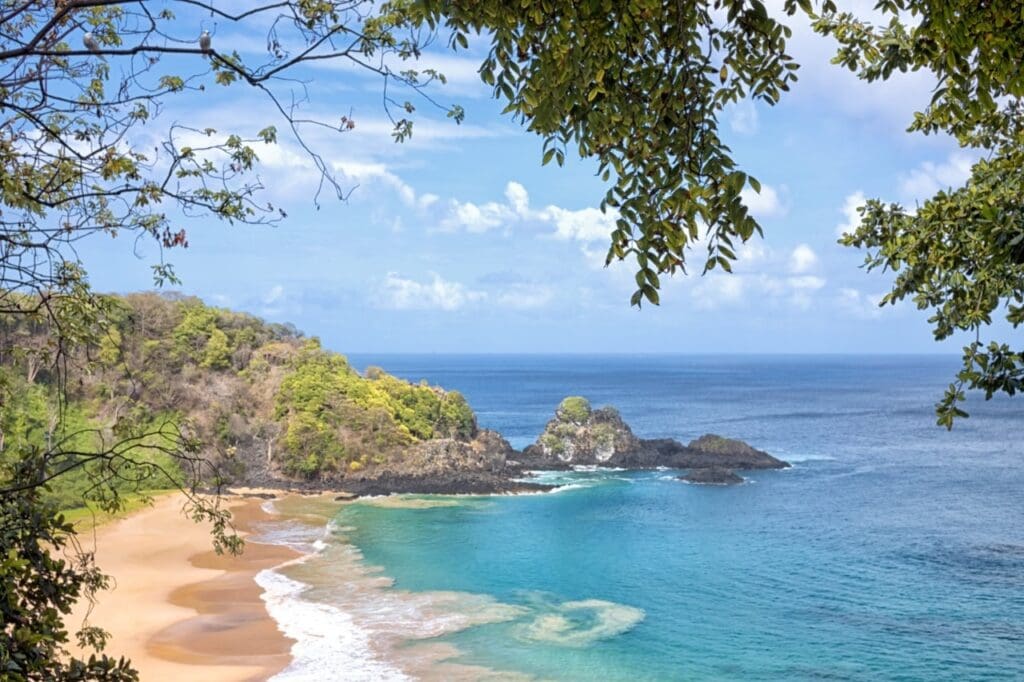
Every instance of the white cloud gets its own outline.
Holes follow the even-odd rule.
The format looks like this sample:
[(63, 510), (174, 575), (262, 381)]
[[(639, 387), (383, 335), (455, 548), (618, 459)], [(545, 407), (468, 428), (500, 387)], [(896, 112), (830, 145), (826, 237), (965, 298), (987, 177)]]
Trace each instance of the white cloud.
[(760, 194), (747, 186), (741, 193), (741, 197), (752, 215), (758, 219), (780, 216), (785, 214), (786, 209), (780, 200), (778, 192), (770, 185), (762, 184)]
[(827, 281), (824, 278), (812, 275), (803, 275), (786, 278), (786, 282), (791, 289), (799, 291), (813, 291), (818, 290), (824, 287)]
[[(258, 169), (277, 201), (295, 197), (312, 198), (321, 180), (320, 173), (312, 163), (308, 155), (289, 142), (283, 141), (275, 144), (256, 143), (252, 145), (259, 159)], [(330, 164), (330, 171), (343, 191), (347, 192), (358, 189), (365, 190), (350, 195), (357, 199), (364, 197), (370, 191), (382, 189), (395, 193), (404, 205), (424, 210), (439, 201), (435, 194), (418, 195), (414, 188), (404, 181), (384, 163), (343, 157), (334, 157)], [(201, 138), (202, 143), (208, 143), (207, 138)]]
[(610, 234), (614, 228), (618, 216), (617, 212), (610, 212), (606, 213), (596, 208), (586, 208), (578, 210), (570, 210), (550, 205), (537, 214), (540, 219), (551, 224), (555, 227), (554, 237), (563, 240), (574, 240), (584, 242), (609, 241)]
[(972, 166), (975, 161), (973, 157), (961, 152), (955, 152), (949, 156), (946, 162), (938, 164), (926, 161), (903, 177), (901, 184), (901, 193), (906, 201), (925, 201), (941, 190), (961, 187), (970, 176)]
[[(498, 137), (508, 133), (499, 128), (474, 125), (464, 123), (458, 124), (448, 119), (440, 120), (418, 117), (413, 117), (413, 136), (403, 142), (400, 148), (406, 148), (412, 146), (435, 147), (442, 143), (448, 143), (453, 140), (466, 139), (478, 139)], [(353, 130), (345, 133), (349, 142), (360, 143), (370, 136), (387, 147), (394, 150), (395, 146), (392, 136), (394, 125), (388, 118), (373, 118), (371, 119), (357, 119)]]
[(511, 181), (505, 186), (505, 202), (489, 202), (481, 204), (451, 200), (447, 214), (440, 222), (441, 229), (447, 231), (465, 230), (469, 232), (479, 233), (524, 222), (531, 222), (549, 225), (554, 228), (553, 236), (557, 239), (579, 241), (585, 243), (608, 240), (611, 232), (614, 228), (618, 213), (613, 211), (605, 213), (595, 207), (573, 210), (551, 205), (539, 210), (531, 208), (528, 190), (519, 182)]
[(733, 106), (729, 120), (732, 131), (742, 135), (750, 135), (756, 133), (759, 128), (759, 117), (756, 107), (753, 102), (747, 100), (743, 100)]
[(516, 218), (516, 214), (507, 205), (494, 202), (478, 205), (471, 202), (461, 202), (457, 200), (451, 200), (448, 213), (441, 221), (441, 229), (447, 231), (455, 231), (463, 229), (471, 233), (483, 233), (506, 225)]
[(515, 284), (500, 293), (494, 298), (498, 304), (509, 308), (521, 310), (542, 308), (552, 301), (554, 294), (551, 288), (546, 286), (530, 284)]
[(491, 290), (472, 289), (459, 282), (446, 280), (436, 273), (430, 272), (425, 280), (419, 281), (390, 271), (383, 282), (383, 299), (380, 303), (381, 307), (396, 310), (427, 310), (456, 311), (475, 303), (486, 301), (489, 305), (517, 310), (532, 310), (546, 307), (555, 297), (555, 292), (550, 286), (531, 282), (507, 282)]
[(750, 261), (740, 260), (737, 265), (746, 267), (731, 274), (716, 270), (694, 281), (690, 289), (691, 298), (698, 309), (711, 310), (729, 307), (740, 308), (759, 307), (805, 310), (811, 307), (820, 291), (826, 287), (828, 281), (823, 277), (809, 273), (819, 265), (818, 257), (808, 244), (799, 244), (790, 251), (781, 253), (762, 247), (750, 249)]
[(520, 183), (510, 181), (506, 186), (505, 195), (506, 203), (490, 202), (480, 205), (470, 202), (450, 201), (448, 213), (441, 221), (441, 229), (445, 231), (455, 231), (462, 229), (472, 233), (486, 232), (503, 226), (507, 227), (513, 223), (531, 216), (528, 193)]
[(704, 310), (712, 310), (739, 303), (743, 301), (748, 277), (741, 275), (716, 274), (702, 277), (690, 291), (696, 308)]
[(526, 215), (529, 210), (529, 197), (527, 191), (524, 186), (517, 182), (511, 181), (506, 185), (505, 195), (513, 211), (519, 215)]
[(818, 257), (811, 247), (805, 244), (800, 244), (795, 247), (790, 255), (789, 262), (789, 271), (794, 274), (799, 274), (808, 272), (815, 268), (818, 263)]
[[(896, 71), (889, 80), (870, 83), (862, 80), (843, 66), (831, 63), (838, 46), (834, 38), (817, 35), (808, 20), (799, 13), (791, 18), (785, 14), (783, 0), (771, 0), (766, 3), (772, 16), (792, 28), (793, 34), (787, 42), (787, 51), (801, 66), (797, 73), (799, 79), (786, 99), (814, 109), (815, 115), (827, 115), (834, 112), (867, 121), (880, 133), (902, 134), (912, 120), (914, 111), (923, 109), (929, 102), (936, 83), (935, 75), (925, 70), (902, 73)], [(883, 15), (875, 10), (876, 0), (846, 0), (841, 8), (866, 21), (888, 23), (891, 15)]]
[(443, 280), (437, 273), (430, 273), (430, 281), (422, 282), (402, 277), (391, 271), (384, 280), (384, 307), (398, 310), (433, 309), (447, 311), (455, 311), (469, 304), (486, 298), (486, 293), (467, 289), (462, 283)]
[[(930, 198), (939, 191), (962, 186), (970, 176), (971, 168), (976, 159), (970, 155), (962, 152), (954, 152), (942, 163), (927, 161), (902, 176), (900, 184), (900, 199), (904, 202), (912, 205)], [(863, 191), (859, 190), (846, 197), (840, 210), (845, 220), (836, 226), (836, 235), (840, 236), (854, 232), (860, 225), (862, 219), (857, 209), (866, 203), (867, 199)]]
[(853, 288), (842, 287), (838, 293), (837, 302), (842, 309), (859, 318), (872, 319), (880, 317), (884, 310), (877, 304), (883, 296), (882, 294), (869, 295)]
[(866, 198), (863, 192), (859, 190), (845, 197), (843, 206), (840, 210), (846, 219), (836, 227), (836, 232), (837, 236), (841, 236), (848, 233), (852, 233), (859, 226), (861, 219), (857, 209), (866, 202)]
[(406, 204), (414, 204), (416, 199), (415, 190), (396, 175), (388, 170), (387, 166), (382, 163), (370, 163), (351, 160), (336, 160), (332, 162), (332, 167), (337, 174), (339, 181), (345, 181), (362, 184), (374, 182), (379, 182), (393, 189)]

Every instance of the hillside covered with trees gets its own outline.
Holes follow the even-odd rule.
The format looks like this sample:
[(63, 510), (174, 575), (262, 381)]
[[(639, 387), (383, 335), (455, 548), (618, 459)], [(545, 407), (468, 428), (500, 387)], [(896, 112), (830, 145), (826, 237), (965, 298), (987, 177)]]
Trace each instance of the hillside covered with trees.
[[(410, 384), (373, 367), (361, 374), (341, 355), (324, 349), (315, 337), (307, 338), (289, 325), (271, 324), (252, 316), (209, 306), (194, 298), (148, 293), (104, 298), (92, 312), (94, 323), (103, 327), (98, 341), (59, 355), (66, 366), (66, 379), (48, 369), (59, 352), (45, 318), (0, 317), (0, 477), (11, 480), (21, 453), (41, 449), (63, 453), (48, 462), (53, 474), (69, 469), (55, 480), (52, 492), (64, 507), (77, 506), (94, 494), (101, 503), (109, 482), (121, 490), (169, 487), (186, 480), (211, 485), (249, 480), (288, 479), (299, 481), (323, 480), (391, 462), (416, 443), (440, 439), (471, 440), (476, 434), (475, 416), (462, 395), (422, 383)], [(108, 452), (108, 446), (127, 437), (135, 447)]]

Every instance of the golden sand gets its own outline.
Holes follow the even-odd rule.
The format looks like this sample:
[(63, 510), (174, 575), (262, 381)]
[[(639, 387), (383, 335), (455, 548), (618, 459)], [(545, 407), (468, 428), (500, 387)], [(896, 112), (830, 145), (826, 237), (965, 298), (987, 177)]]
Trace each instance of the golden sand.
[[(284, 636), (267, 612), (253, 577), (261, 570), (298, 556), (286, 547), (249, 542), (240, 557), (218, 556), (213, 552), (208, 524), (195, 524), (182, 514), (183, 496), (174, 495), (157, 500), (154, 506), (95, 530), (96, 564), (116, 581), (113, 588), (98, 595), (98, 602), (89, 615), (89, 622), (112, 633), (106, 654), (129, 657), (144, 681), (178, 680), (231, 682), (266, 679), (289, 665), (291, 641)], [(236, 526), (243, 534), (265, 515), (258, 500), (243, 500), (232, 508)], [(67, 621), (73, 631), (88, 611), (82, 604)], [(91, 534), (81, 538), (86, 546), (91, 542)]]

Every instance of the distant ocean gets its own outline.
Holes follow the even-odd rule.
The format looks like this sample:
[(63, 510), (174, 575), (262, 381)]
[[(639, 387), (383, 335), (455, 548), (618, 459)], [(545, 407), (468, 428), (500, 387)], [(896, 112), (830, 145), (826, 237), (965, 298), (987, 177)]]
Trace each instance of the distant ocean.
[(570, 484), (559, 492), (521, 496), (471, 497), (412, 496), (361, 501), (341, 508), (314, 499), (275, 502), (284, 519), (263, 529), (265, 539), (301, 546), (311, 553), (302, 561), (259, 575), (270, 612), (296, 641), (294, 663), (277, 680), (502, 679), (587, 680), (951, 680), (1024, 679), (1024, 399), (970, 400), (971, 415), (950, 433), (936, 426), (932, 407), (958, 366), (957, 358), (897, 356), (355, 356), (349, 358), (359, 369), (373, 363), (409, 380), (426, 380), (464, 393), (484, 426), (499, 430), (518, 448), (533, 441), (565, 395), (585, 395), (596, 405), (615, 404), (639, 436), (691, 439), (708, 432), (739, 438), (795, 464), (791, 470), (751, 472), (747, 484), (725, 488), (683, 484), (673, 471), (637, 472), (594, 470), (544, 475), (546, 479)]

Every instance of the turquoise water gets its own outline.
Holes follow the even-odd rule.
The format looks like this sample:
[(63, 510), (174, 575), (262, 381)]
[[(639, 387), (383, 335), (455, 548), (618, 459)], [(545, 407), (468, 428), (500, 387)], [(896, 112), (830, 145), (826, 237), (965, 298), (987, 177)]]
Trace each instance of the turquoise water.
[(956, 364), (951, 358), (495, 357), (353, 357), (358, 366), (374, 363), (409, 379), (423, 378), (465, 392), (484, 426), (500, 429), (519, 447), (534, 439), (561, 396), (577, 393), (618, 406), (640, 436), (688, 439), (709, 431), (739, 437), (795, 463), (793, 470), (752, 473), (748, 484), (727, 488), (692, 486), (672, 479), (675, 472), (580, 471), (563, 476), (574, 486), (550, 495), (449, 499), (450, 506), (354, 504), (338, 512), (338, 536), (361, 550), (361, 561), (393, 579), (391, 590), (412, 595), (454, 590), (516, 607), (501, 620), (450, 631), (435, 640), (457, 646), (458, 662), (559, 680), (767, 679), (902, 680), (1024, 679), (1024, 402), (1003, 399), (970, 404), (973, 416), (950, 433), (935, 427), (931, 407)]

